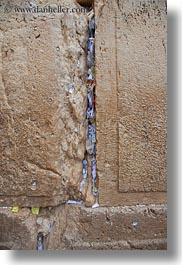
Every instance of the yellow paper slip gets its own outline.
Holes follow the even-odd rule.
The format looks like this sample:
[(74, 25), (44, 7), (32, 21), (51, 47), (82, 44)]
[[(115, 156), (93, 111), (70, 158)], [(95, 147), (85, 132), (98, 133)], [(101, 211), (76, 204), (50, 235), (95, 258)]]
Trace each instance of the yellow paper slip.
[(19, 207), (18, 206), (14, 206), (13, 208), (12, 206), (12, 212), (14, 213), (18, 213), (19, 209)]
[(33, 207), (32, 206), (31, 210), (34, 215), (38, 215), (39, 213), (39, 208)]

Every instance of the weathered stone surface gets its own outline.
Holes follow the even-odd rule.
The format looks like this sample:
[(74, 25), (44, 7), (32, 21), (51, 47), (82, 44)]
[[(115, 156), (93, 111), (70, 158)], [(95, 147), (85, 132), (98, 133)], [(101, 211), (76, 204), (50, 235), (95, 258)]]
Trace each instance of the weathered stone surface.
[(17, 213), (12, 213), (11, 209), (2, 209), (1, 207), (0, 212), (0, 249), (21, 250), (31, 250), (36, 249), (37, 241), (37, 237), (36, 216), (31, 213), (30, 209), (22, 209)]
[[(86, 206), (93, 206), (94, 198), (91, 192), (91, 178), (89, 178), (81, 195), (78, 189), (82, 175), (82, 160), (84, 155), (87, 132), (85, 116), (87, 102), (85, 84), (87, 72), (86, 61), (86, 49), (88, 34), (88, 19), (86, 14), (29, 14), (9, 12), (0, 16), (0, 173), (0, 205), (7, 206), (19, 205), (24, 207), (41, 206), (39, 216), (32, 215), (30, 208), (23, 208), (14, 215), (10, 209), (0, 208), (0, 249), (36, 249), (38, 232), (42, 232), (44, 236), (44, 249), (49, 250), (72, 249), (125, 250), (139, 249), (152, 250), (167, 249), (167, 211), (166, 202), (166, 32), (166, 18), (165, 1), (143, 1), (117, 1), (95, 0), (96, 26), (96, 71), (97, 93), (97, 158), (100, 206), (118, 206), (93, 209), (82, 206), (62, 204), (68, 199), (83, 199)], [(49, 0), (45, 2), (53, 7), (57, 5), (68, 7), (79, 7), (78, 3), (85, 5), (92, 1), (72, 0)], [(25, 1), (15, 0), (12, 5), (25, 5)], [(74, 91), (69, 91), (69, 85), (75, 83)], [(33, 5), (42, 2), (32, 0)], [(0, 0), (1, 5), (8, 2)], [(94, 13), (90, 11), (89, 18)], [(89, 176), (91, 168), (89, 163)]]
[[(95, 209), (87, 208), (77, 206), (65, 205), (64, 213), (66, 216), (66, 221), (62, 221), (60, 224), (62, 232), (61, 235), (61, 248), (68, 249), (141, 249), (166, 249), (167, 218), (166, 205), (158, 205), (123, 207), (103, 207)], [(49, 242), (57, 242), (54, 237), (50, 235), (50, 239)], [(136, 222), (138, 224), (134, 226)]]
[(13, 214), (10, 209), (0, 209), (0, 247), (12, 249), (36, 249), (37, 235), (41, 231), (44, 236), (44, 247), (46, 250), (73, 249), (133, 249), (166, 249), (167, 245), (166, 236), (167, 238), (167, 214), (166, 205), (141, 205), (129, 207), (103, 207), (95, 209), (72, 205), (64, 205), (57, 207), (41, 209), (39, 216), (33, 215), (29, 209), (21, 209), (17, 214)]
[[(45, 14), (41, 13), (17, 13), (13, 12), (1, 14), (0, 22), (0, 110), (0, 205), (12, 206), (12, 202), (21, 206), (30, 206), (36, 202), (36, 206), (41, 206), (51, 205), (56, 205), (70, 198), (79, 198), (79, 182), (82, 176), (82, 161), (85, 152), (86, 130), (85, 116), (87, 100), (85, 85), (87, 75), (85, 50), (87, 45), (88, 21), (87, 14), (83, 13), (66, 14), (60, 13)], [(79, 6), (74, 0), (49, 1), (45, 4), (52, 6), (58, 5), (72, 8)], [(26, 7), (27, 3), (17, 0), (10, 4), (13, 6)], [(75, 87), (74, 92), (70, 95), (68, 85), (74, 82)], [(3, 6), (6, 1), (0, 1)]]
[(99, 182), (99, 195), (100, 205), (104, 206), (125, 205), (140, 203), (166, 203), (167, 178), (166, 134), (167, 98), (167, 53), (166, 49), (167, 35), (166, 1), (127, 1), (123, 0), (115, 1), (104, 1), (95, 0), (96, 26), (96, 52), (97, 110), (97, 162)]

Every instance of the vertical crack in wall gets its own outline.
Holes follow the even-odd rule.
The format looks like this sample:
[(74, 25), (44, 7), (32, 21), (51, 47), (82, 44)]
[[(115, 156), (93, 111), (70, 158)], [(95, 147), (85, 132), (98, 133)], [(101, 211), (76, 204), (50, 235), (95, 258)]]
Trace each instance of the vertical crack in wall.
[[(96, 103), (96, 96), (95, 67), (95, 17), (94, 13), (93, 6), (91, 10), (88, 14), (89, 22), (89, 29), (88, 27), (89, 35), (87, 47), (87, 66), (88, 74), (86, 87), (87, 93), (87, 104), (86, 117), (88, 124), (88, 135), (86, 141), (86, 149), (85, 156), (82, 162), (83, 167), (82, 174), (82, 178), (80, 184), (80, 191), (82, 194), (85, 201), (86, 199), (86, 207), (91, 205), (89, 201), (89, 205), (88, 205), (87, 200), (87, 196), (91, 193), (93, 198), (91, 201), (95, 201), (91, 208), (95, 208), (99, 207), (98, 198), (97, 178), (96, 151)], [(68, 200), (67, 203), (70, 204), (76, 204), (81, 205), (85, 203), (82, 201)]]
[[(82, 180), (80, 184), (80, 191), (82, 191), (84, 185), (89, 177), (92, 179), (92, 186), (91, 184), (92, 193), (95, 198), (95, 202), (93, 206), (91, 207), (95, 208), (99, 206), (98, 201), (97, 177), (96, 164), (96, 109), (95, 105), (96, 101), (95, 88), (96, 90), (95, 75), (95, 17), (93, 11), (92, 11), (90, 16), (89, 27), (89, 36), (87, 50), (87, 64), (88, 70), (87, 87), (86, 85), (87, 91), (87, 95), (88, 103), (87, 108), (86, 117), (88, 121), (88, 137), (86, 143), (86, 152), (85, 157), (83, 161), (83, 176)], [(90, 165), (91, 170), (89, 171), (88, 169)]]
[(95, 92), (96, 88), (95, 75), (95, 18), (94, 14), (91, 18), (89, 25), (89, 30), (88, 51), (87, 59), (88, 69), (88, 79), (87, 83), (88, 103), (87, 115), (88, 123), (88, 142), (90, 143), (91, 149), (87, 150), (87, 155), (88, 159), (91, 159), (91, 163), (92, 187), (92, 192), (96, 199), (95, 204), (91, 207), (95, 208), (99, 206), (98, 202), (98, 198), (97, 177), (97, 173), (96, 168), (97, 170), (96, 159), (96, 96)]

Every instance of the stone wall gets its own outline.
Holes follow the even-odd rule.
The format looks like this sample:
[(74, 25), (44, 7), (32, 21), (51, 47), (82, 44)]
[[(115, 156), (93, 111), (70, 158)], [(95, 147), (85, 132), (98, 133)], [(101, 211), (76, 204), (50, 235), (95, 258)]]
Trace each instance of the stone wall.
[(119, 249), (125, 249), (129, 250), (136, 249), (161, 250), (166, 249), (167, 245), (166, 239), (167, 235), (167, 213), (166, 205), (145, 205), (117, 207), (102, 207), (95, 209), (72, 205), (64, 205), (47, 209), (42, 208), (38, 217), (34, 216), (29, 209), (22, 209), (17, 213), (12, 213), (10, 209), (0, 209), (0, 249), (6, 248), (11, 249), (36, 249), (37, 245), (37, 233), (42, 232), (44, 236), (44, 250), (87, 249), (96, 249), (100, 250)]
[[(44, 250), (77, 249), (128, 249), (163, 250), (167, 248), (167, 210), (166, 199), (167, 195), (166, 156), (166, 81), (167, 49), (166, 0), (158, 1), (94, 0), (96, 24), (96, 83), (97, 131), (97, 175), (99, 191), (99, 208), (91, 209), (91, 179), (89, 178), (83, 195), (79, 189), (82, 176), (82, 161), (86, 150), (87, 124), (86, 118), (87, 98), (86, 84), (87, 76), (86, 58), (87, 54), (88, 22), (93, 11), (84, 13), (64, 14), (30, 14), (10, 12), (1, 14), (0, 19), (0, 186), (0, 249), (37, 249), (37, 234), (42, 232)], [(86, 7), (90, 6), (92, 1), (78, 0), (46, 0), (45, 2), (52, 7), (59, 5), (63, 7), (81, 7), (78, 3)], [(67, 199), (83, 200), (85, 204), (81, 206), (66, 204)], [(41, 207), (38, 215), (32, 214), (31, 207)], [(17, 0), (12, 3), (22, 7), (22, 2), (26, 6), (29, 2)], [(11, 206), (20, 206), (18, 213), (12, 213)], [(7, 1), (0, 0), (0, 9), (7, 6)], [(42, 5), (41, 1), (32, 1), (33, 4)]]

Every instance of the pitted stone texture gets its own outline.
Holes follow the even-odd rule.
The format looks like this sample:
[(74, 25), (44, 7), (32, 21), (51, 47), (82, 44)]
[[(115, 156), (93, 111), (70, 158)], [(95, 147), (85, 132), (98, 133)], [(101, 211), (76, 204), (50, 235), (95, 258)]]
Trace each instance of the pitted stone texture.
[(167, 192), (167, 22), (165, 1), (164, 0), (154, 4), (145, 4), (145, 1), (140, 1), (141, 5), (136, 8), (129, 5), (127, 1), (122, 1), (123, 5), (121, 13), (125, 11), (125, 16), (117, 17), (116, 25), (121, 28), (116, 33), (117, 65), (118, 104), (119, 150), (119, 188), (120, 192)]
[(97, 115), (97, 166), (99, 182), (99, 200), (101, 206), (112, 206), (125, 205), (155, 203), (166, 203), (167, 179), (167, 87), (167, 27), (166, 4), (166, 0), (158, 1), (133, 1), (121, 0), (115, 1), (96, 0), (95, 5), (96, 27), (96, 77), (97, 87), (96, 91), (97, 99), (96, 103)]
[[(87, 100), (85, 85), (87, 76), (86, 65), (86, 55), (85, 50), (87, 46), (88, 20), (86, 13), (76, 13), (72, 14), (54, 13), (49, 14), (43, 13), (30, 14), (24, 13), (17, 13), (13, 12), (3, 14), (0, 19), (0, 103), (0, 205), (11, 205), (30, 206), (39, 206), (56, 205), (70, 198), (79, 198), (79, 183), (82, 177), (82, 161), (85, 152), (86, 130), (85, 116)], [(46, 1), (47, 6), (58, 5), (73, 8), (79, 5), (72, 0), (65, 0), (55, 1)], [(27, 3), (17, 0), (10, 4), (14, 7), (16, 5), (22, 7)], [(68, 85), (74, 82), (74, 91), (71, 95), (68, 90)], [(31, 1), (35, 4), (42, 5), (39, 1)], [(2, 5), (5, 1), (0, 1)]]
[(14, 250), (23, 249), (36, 249), (37, 241), (37, 233), (42, 232), (44, 236), (44, 250), (89, 249), (106, 250), (117, 249), (121, 250), (142, 249), (148, 250), (163, 249), (167, 249), (167, 212), (166, 205), (141, 205), (129, 207), (103, 207), (95, 209), (74, 205), (63, 205), (57, 207), (41, 208), (38, 216), (33, 215), (29, 209), (20, 209), (18, 213), (13, 214), (10, 209), (0, 209), (0, 248), (6, 248)]
[(58, 246), (58, 239), (55, 238), (56, 235), (50, 235), (48, 249), (54, 248), (61, 249), (101, 249), (99, 250), (108, 249), (166, 249), (167, 245), (166, 239), (167, 235), (167, 212), (166, 205), (151, 205), (147, 206), (141, 205), (129, 207), (103, 207), (95, 209), (81, 207), (79, 206), (66, 205), (65, 207), (61, 209), (60, 215), (62, 219), (60, 226), (61, 235), (60, 240), (60, 246)]
[(4, 209), (0, 208), (0, 249), (19, 250), (36, 250), (37, 240), (36, 216), (31, 213), (30, 209), (22, 209), (17, 213), (12, 213), (11, 209)]

